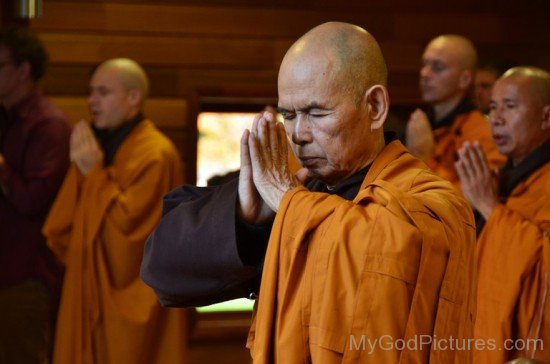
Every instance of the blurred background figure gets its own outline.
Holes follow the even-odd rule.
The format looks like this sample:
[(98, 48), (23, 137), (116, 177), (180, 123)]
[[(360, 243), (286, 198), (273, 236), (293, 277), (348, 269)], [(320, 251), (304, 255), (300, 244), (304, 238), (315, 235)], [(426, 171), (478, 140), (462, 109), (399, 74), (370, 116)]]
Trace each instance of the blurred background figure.
[(39, 84), (45, 72), (48, 58), (45, 48), (35, 35), (21, 29), (12, 28), (0, 30), (0, 346), (0, 363), (47, 363), (50, 356), (54, 318), (62, 271), (46, 247), (41, 231), (44, 220), (62, 182), (69, 164), (69, 143), (70, 127), (63, 112), (56, 108), (42, 95)]
[(503, 66), (503, 62), (491, 61), (487, 61), (485, 62), (480, 62), (477, 67), (474, 80), (474, 95), (473, 100), (476, 107), (485, 115), (489, 114), (492, 87), (496, 81), (508, 67)]
[(93, 127), (84, 121), (79, 121), (71, 135), (70, 155), (73, 162), (44, 227), (48, 245), (66, 267), (57, 325), (53, 361), (58, 364), (119, 363), (185, 363), (187, 347), (186, 311), (163, 309), (158, 302), (153, 291), (140, 280), (139, 271), (145, 240), (161, 217), (163, 195), (182, 182), (183, 173), (180, 157), (171, 141), (154, 126), (143, 114), (143, 106), (149, 90), (148, 78), (140, 65), (129, 59), (112, 59), (101, 64), (95, 71), (90, 82), (90, 95), (88, 101), (93, 120)]
[(419, 83), (422, 99), (428, 106), (427, 110), (416, 109), (409, 117), (406, 130), (406, 145), (412, 153), (427, 163), (430, 168), (445, 179), (453, 183), (460, 190), (460, 184), (454, 166), (458, 149), (467, 141), (478, 141), (487, 155), (492, 168), (503, 164), (505, 159), (498, 151), (492, 139), (488, 123), (481, 113), (475, 107), (470, 96), (474, 81), (474, 75), (477, 59), (477, 53), (472, 42), (463, 36), (450, 34), (436, 37), (427, 45), (422, 56), (422, 64)]

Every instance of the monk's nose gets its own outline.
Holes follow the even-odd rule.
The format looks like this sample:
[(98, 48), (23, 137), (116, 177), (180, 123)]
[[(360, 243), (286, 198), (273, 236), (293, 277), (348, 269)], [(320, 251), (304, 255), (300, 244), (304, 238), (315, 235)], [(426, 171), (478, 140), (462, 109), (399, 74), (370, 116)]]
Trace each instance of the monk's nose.
[(311, 123), (308, 119), (307, 115), (303, 114), (298, 114), (296, 117), (297, 120), (295, 124), (294, 129), (292, 133), (292, 139), (293, 143), (297, 145), (301, 145), (309, 143), (312, 141)]

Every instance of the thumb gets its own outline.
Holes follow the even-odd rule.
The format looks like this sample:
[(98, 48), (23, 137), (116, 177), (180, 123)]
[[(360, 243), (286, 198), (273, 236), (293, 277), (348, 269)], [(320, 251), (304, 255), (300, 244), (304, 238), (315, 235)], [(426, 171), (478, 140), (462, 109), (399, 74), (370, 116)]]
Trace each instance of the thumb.
[(309, 172), (307, 168), (302, 168), (298, 170), (295, 175), (296, 178), (300, 184), (304, 185), (307, 179)]

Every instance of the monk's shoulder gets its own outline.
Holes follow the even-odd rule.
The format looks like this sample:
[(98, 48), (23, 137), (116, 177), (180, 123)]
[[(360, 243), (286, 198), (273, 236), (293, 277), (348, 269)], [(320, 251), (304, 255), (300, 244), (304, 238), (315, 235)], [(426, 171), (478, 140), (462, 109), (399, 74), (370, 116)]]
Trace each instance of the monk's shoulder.
[(130, 139), (131, 149), (132, 154), (136, 157), (150, 159), (163, 159), (167, 157), (173, 157), (178, 155), (177, 149), (171, 140), (155, 126), (153, 122), (149, 120), (145, 120), (136, 131), (135, 135), (131, 135)]
[(408, 153), (404, 153), (395, 159), (386, 166), (377, 178), (390, 183), (396, 187), (402, 192), (416, 194), (428, 191), (437, 191), (441, 193), (446, 193), (457, 194), (451, 183), (442, 178), (430, 169), (425, 163)]

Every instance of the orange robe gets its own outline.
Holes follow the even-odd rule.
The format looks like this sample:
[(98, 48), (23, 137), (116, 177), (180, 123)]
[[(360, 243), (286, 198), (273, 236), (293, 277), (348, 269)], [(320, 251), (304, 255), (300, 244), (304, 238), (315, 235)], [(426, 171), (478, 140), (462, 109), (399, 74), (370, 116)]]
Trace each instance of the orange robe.
[[(478, 313), (475, 326), (475, 337), (494, 341), (495, 350), (477, 351), (474, 355), (476, 363), (501, 363), (517, 357), (524, 357), (537, 359), (544, 363), (550, 363), (550, 163), (545, 164), (525, 180), (515, 187), (505, 204), (498, 205), (486, 223), (478, 242)], [(525, 350), (505, 350), (506, 339), (523, 339), (518, 345), (527, 345), (527, 339), (533, 340)], [(544, 350), (541, 350), (541, 342), (536, 340), (542, 340)], [(510, 348), (509, 341), (506, 346)]]
[[(248, 342), (255, 363), (427, 363), (469, 363), (471, 355), (468, 350), (445, 350), (440, 344), (420, 346), (421, 335), (434, 335), (438, 338), (468, 339), (472, 336), (475, 311), (475, 234), (472, 213), (467, 203), (448, 182), (442, 180), (409, 153), (397, 140), (387, 146), (373, 162), (355, 199), (349, 202), (337, 196), (314, 192), (298, 187), (286, 193), (276, 216), (267, 250), (255, 315)], [(394, 339), (413, 340), (417, 338), (418, 350), (386, 350)], [(374, 344), (372, 352), (369, 343)]]
[(457, 152), (464, 142), (469, 141), (471, 142), (478, 141), (487, 157), (490, 168), (492, 169), (501, 167), (506, 162), (506, 157), (499, 153), (493, 140), (489, 124), (486, 118), (479, 111), (475, 110), (457, 116), (450, 128), (444, 127), (434, 130), (435, 148), (434, 153), (426, 162), (428, 166), (440, 176), (449, 181), (459, 190), (461, 190), (459, 179), (454, 166)]
[(183, 363), (186, 353), (186, 311), (161, 308), (152, 289), (141, 281), (139, 274), (144, 242), (161, 217), (162, 196), (183, 181), (181, 162), (174, 145), (154, 127), (152, 122), (146, 120), (139, 123), (121, 144), (110, 167), (95, 166), (85, 179), (74, 163), (70, 169), (45, 225), (44, 230), (48, 245), (65, 265), (66, 269), (56, 332), (54, 362), (58, 364)]

